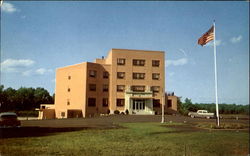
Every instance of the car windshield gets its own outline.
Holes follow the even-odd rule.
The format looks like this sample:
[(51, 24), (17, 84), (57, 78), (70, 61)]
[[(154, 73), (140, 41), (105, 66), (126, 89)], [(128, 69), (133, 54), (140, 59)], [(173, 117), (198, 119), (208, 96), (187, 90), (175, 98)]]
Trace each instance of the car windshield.
[(15, 115), (2, 115), (1, 118), (4, 119), (17, 119), (17, 116)]

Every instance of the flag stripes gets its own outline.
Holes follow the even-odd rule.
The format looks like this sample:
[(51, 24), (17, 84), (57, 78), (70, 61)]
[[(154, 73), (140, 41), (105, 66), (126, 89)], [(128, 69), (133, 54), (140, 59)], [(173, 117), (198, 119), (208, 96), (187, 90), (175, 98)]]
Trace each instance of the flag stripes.
[(212, 41), (214, 38), (214, 26), (212, 26), (209, 30), (198, 39), (198, 44), (202, 46), (203, 46), (210, 41)]

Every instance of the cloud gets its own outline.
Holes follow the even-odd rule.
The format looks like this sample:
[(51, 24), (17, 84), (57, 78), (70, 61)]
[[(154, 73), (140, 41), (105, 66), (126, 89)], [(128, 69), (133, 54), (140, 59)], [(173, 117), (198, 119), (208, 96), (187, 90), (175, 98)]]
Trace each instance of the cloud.
[[(218, 46), (222, 45), (222, 40), (216, 40), (215, 42), (216, 46)], [(206, 46), (210, 47), (214, 45), (214, 42), (212, 41), (208, 43), (204, 46)]]
[(1, 72), (15, 73), (19, 73), (24, 76), (39, 75), (43, 75), (48, 74), (53, 72), (53, 70), (51, 69), (42, 68), (34, 69), (33, 65), (35, 64), (35, 61), (34, 61), (30, 59), (7, 59), (1, 63)]
[(187, 56), (186, 52), (182, 49), (179, 49), (179, 51), (183, 53), (185, 56), (186, 57)]
[(182, 59), (172, 60), (166, 60), (166, 66), (171, 66), (171, 65), (175, 66), (179, 66), (184, 65), (188, 63), (188, 59), (186, 58), (180, 58)]
[(44, 75), (44, 74), (53, 72), (53, 70), (51, 69), (40, 68), (36, 70), (35, 69), (35, 73), (39, 75)]
[(13, 4), (7, 2), (3, 2), (3, 6), (2, 4), (1, 9), (3, 12), (10, 13), (16, 12), (17, 10)]
[(26, 76), (30, 76), (32, 74), (32, 70), (28, 70), (21, 73), (23, 74), (21, 75)]
[(242, 36), (240, 35), (237, 37), (233, 37), (229, 40), (233, 43), (237, 43), (241, 41), (242, 40)]
[(1, 64), (1, 71), (10, 72), (20, 72), (21, 69), (24, 69), (31, 66), (35, 63), (35, 61), (28, 59), (17, 59), (19, 60), (13, 59), (8, 59), (4, 61)]

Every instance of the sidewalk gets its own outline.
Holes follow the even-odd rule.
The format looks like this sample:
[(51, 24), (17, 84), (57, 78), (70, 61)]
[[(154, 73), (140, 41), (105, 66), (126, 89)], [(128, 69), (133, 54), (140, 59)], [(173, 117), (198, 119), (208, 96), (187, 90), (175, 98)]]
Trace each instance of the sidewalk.
[(38, 120), (38, 117), (18, 117), (18, 120)]

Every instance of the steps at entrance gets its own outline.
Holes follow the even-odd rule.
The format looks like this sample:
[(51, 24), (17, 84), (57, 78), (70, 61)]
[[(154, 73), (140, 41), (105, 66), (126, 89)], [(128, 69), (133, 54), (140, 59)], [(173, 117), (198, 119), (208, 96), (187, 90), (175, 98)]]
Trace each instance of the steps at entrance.
[(142, 111), (133, 111), (133, 113), (131, 114), (138, 115), (154, 115), (156, 113), (153, 111), (148, 111), (150, 112)]

